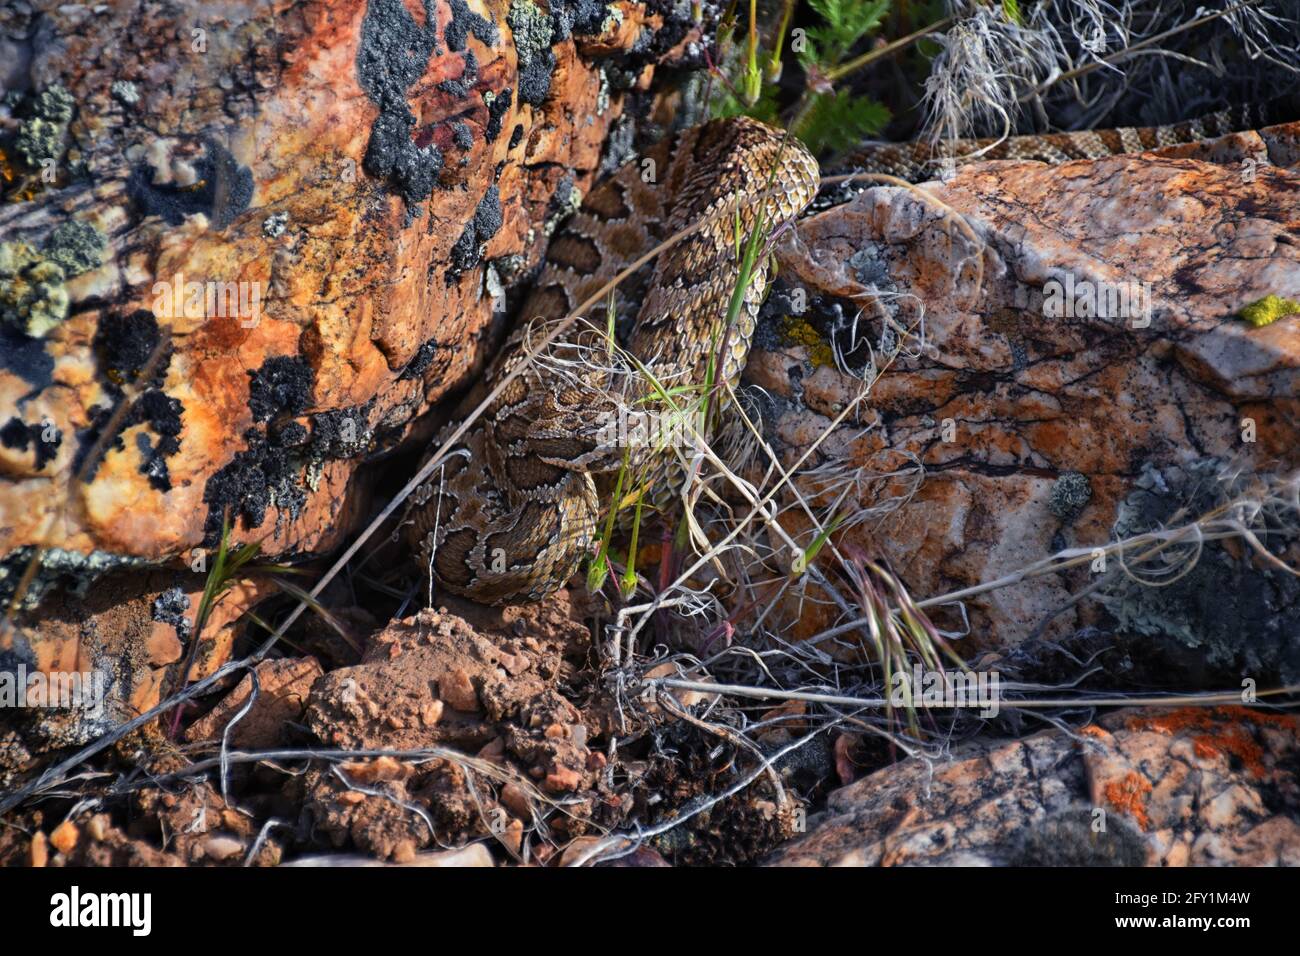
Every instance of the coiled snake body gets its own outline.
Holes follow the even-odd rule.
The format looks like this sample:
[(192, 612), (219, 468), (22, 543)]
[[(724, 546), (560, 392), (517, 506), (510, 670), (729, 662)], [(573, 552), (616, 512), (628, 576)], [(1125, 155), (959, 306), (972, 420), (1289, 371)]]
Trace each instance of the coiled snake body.
[[(616, 290), (620, 314), (636, 316), (622, 343), (647, 377), (676, 386), (700, 385), (715, 359), (718, 377), (734, 384), (745, 362), (769, 275), (765, 256), (755, 267), (734, 327), (722, 328), (740, 272), (739, 238), (749, 234), (760, 212), (771, 227), (793, 220), (811, 201), (820, 183), (817, 163), (802, 145), (774, 129), (744, 117), (713, 121), (670, 138), (596, 188), (551, 244), (541, 275), (522, 313), (524, 320), (461, 408), (473, 408), (514, 370), (524, 366), (415, 495), (406, 517), (409, 541), (439, 586), (486, 604), (538, 600), (564, 584), (590, 550), (601, 514), (601, 491), (625, 460), (622, 448), (609, 443), (607, 425), (619, 404), (610, 400), (612, 372), (599, 358), (608, 351), (604, 320), (576, 322), (538, 360), (529, 360), (532, 347), (581, 303), (658, 243), (704, 218), (705, 226), (670, 248)], [(916, 181), (932, 177), (945, 157), (1035, 160), (1056, 163), (1185, 143), (1249, 125), (1250, 111), (1225, 112), (1174, 126), (1014, 137), (1001, 141), (959, 141), (939, 151), (923, 144), (872, 144), (850, 157), (850, 166)], [(663, 449), (641, 449), (638, 463), (668, 476)], [(623, 407), (644, 400), (645, 390), (623, 386)]]
[[(521, 314), (523, 320), (462, 407), (471, 408), (524, 362), (524, 371), (497, 397), (415, 495), (407, 518), (409, 539), (439, 586), (486, 604), (538, 600), (563, 584), (590, 550), (602, 510), (597, 478), (619, 470), (625, 449), (608, 441), (610, 419), (620, 405), (610, 400), (611, 371), (602, 363), (605, 321), (575, 322), (538, 360), (528, 361), (532, 346), (569, 313), (656, 244), (703, 219), (704, 226), (663, 252), (651, 266), (618, 286), (618, 304), (636, 319), (622, 339), (639, 372), (624, 389), (623, 407), (640, 399), (637, 382), (657, 381), (670, 388), (698, 386), (714, 361), (715, 377), (735, 384), (743, 368), (768, 280), (766, 256), (755, 265), (733, 328), (722, 329), (741, 268), (737, 238), (750, 234), (761, 211), (765, 225), (773, 228), (796, 217), (815, 196), (819, 180), (818, 164), (801, 144), (776, 130), (744, 117), (713, 121), (670, 138), (596, 188), (551, 244), (541, 275)], [(669, 454), (664, 449), (641, 449), (642, 468), (646, 457)]]

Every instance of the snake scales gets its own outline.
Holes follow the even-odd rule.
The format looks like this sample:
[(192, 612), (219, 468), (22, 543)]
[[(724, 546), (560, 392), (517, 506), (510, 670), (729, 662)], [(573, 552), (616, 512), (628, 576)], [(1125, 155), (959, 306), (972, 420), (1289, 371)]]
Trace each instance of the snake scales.
[[(646, 399), (646, 371), (665, 386), (698, 386), (721, 351), (718, 377), (735, 384), (744, 365), (769, 276), (765, 255), (754, 269), (737, 321), (729, 331), (722, 328), (740, 271), (737, 237), (749, 234), (761, 209), (769, 227), (795, 219), (815, 196), (819, 181), (818, 163), (796, 140), (751, 119), (736, 118), (709, 122), (672, 137), (598, 186), (551, 244), (539, 278), (521, 313), (521, 323), (460, 409), (467, 413), (514, 370), (524, 366), (413, 496), (405, 520), (408, 537), (424, 568), (442, 588), (490, 605), (538, 600), (564, 584), (591, 550), (611, 482), (624, 460), (624, 449), (608, 442), (608, 416)], [(1242, 122), (1241, 114), (1222, 113), (1176, 126), (1015, 137), (1000, 142), (962, 141), (948, 155), (1055, 162), (1133, 152), (1206, 138)], [(575, 321), (539, 358), (529, 359), (534, 345), (584, 301), (649, 249), (704, 217), (707, 223), (619, 286), (616, 307), (623, 316), (636, 315), (621, 343), (644, 374), (620, 375), (612, 367), (604, 317)], [(942, 155), (922, 144), (876, 144), (851, 156), (851, 166), (916, 181), (930, 176)], [(667, 473), (663, 449), (642, 449), (637, 464)]]

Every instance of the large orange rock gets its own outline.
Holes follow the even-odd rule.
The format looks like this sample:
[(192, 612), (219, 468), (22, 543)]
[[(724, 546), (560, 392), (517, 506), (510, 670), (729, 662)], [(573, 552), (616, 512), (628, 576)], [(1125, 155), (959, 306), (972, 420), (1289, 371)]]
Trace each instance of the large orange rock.
[[(840, 514), (877, 509), (837, 540), (887, 559), (917, 599), (928, 599), (1011, 575), (1063, 549), (1103, 547), (1113, 536), (1186, 523), (1267, 475), (1285, 476), (1300, 467), (1300, 316), (1255, 327), (1237, 313), (1268, 295), (1300, 301), (1300, 171), (1294, 168), (1297, 125), (1238, 136), (1189, 156), (1121, 156), (1049, 167), (1034, 163), (976, 163), (923, 195), (893, 186), (870, 188), (843, 204), (803, 221), (781, 255), (784, 291), (773, 298), (786, 311), (796, 289), (820, 309), (837, 302), (839, 324), (827, 319), (810, 342), (787, 319), (783, 335), (753, 356), (746, 375), (776, 398), (770, 432), (791, 464), (830, 429), (808, 462), (805, 489), (825, 506), (847, 490)], [(1175, 599), (1203, 616), (1189, 624), (1175, 607), (1159, 608), (1160, 622), (1112, 606), (1142, 633), (1186, 631), (1192, 645), (1241, 634), (1273, 656), (1266, 665), (1242, 652), (1251, 677), (1300, 672), (1300, 591), (1289, 575), (1240, 547), (1228, 554), (1212, 544)], [(1039, 576), (967, 598), (970, 637), (962, 647), (1013, 645), (1038, 632), (1053, 638), (1101, 620), (1097, 600), (1070, 601), (1100, 579), (1090, 560), (1067, 572)], [(1084, 289), (1132, 293), (1124, 315), (1084, 314)], [(794, 631), (807, 638), (836, 620), (836, 607), (803, 602)], [(1300, 558), (1293, 536), (1263, 535), (1294, 568)], [(882, 373), (864, 398), (867, 342)], [(806, 543), (813, 537), (793, 507), (786, 522)], [(950, 608), (931, 610), (954, 631), (965, 626)], [(1113, 554), (1104, 569), (1114, 583), (1123, 575)], [(1051, 302), (1067, 299), (1079, 307), (1054, 316)], [(1247, 477), (1211, 495), (1225, 474)], [(833, 430), (830, 423), (849, 405), (853, 414)]]
[[(412, 422), (481, 365), (508, 288), (526, 280), (559, 219), (588, 188), (629, 89), (647, 86), (658, 60), (678, 58), (697, 25), (648, 11), (645, 4), (516, 0), (322, 0), (157, 6), (132, 2), (77, 7), (44, 0), (0, 12), (7, 37), (18, 37), (13, 97), (0, 106), (0, 141), (21, 147), (0, 156), (0, 594), (5, 605), (37, 553), (42, 565), (21, 598), (26, 609), (64, 582), (80, 593), (104, 573), (170, 561), (193, 599), (180, 617), (191, 624), (204, 569), (227, 512), (238, 541), (259, 540), (266, 557), (329, 550), (373, 509), (363, 462), (412, 436)], [(0, 664), (47, 669), (115, 664), (102, 723), (41, 732), (35, 743), (77, 741), (153, 706), (178, 683), (179, 660), (192, 655), (194, 679), (216, 669), (230, 654), (233, 630), (213, 619), (196, 648), (158, 624), (151, 606), (162, 586), (143, 578), (96, 589), (86, 601), (68, 593), (0, 634)], [(241, 611), (267, 587), (241, 584), (222, 609)]]
[[(0, 205), (0, 230), (10, 259), (44, 269), (43, 300), (21, 303), (5, 326), (0, 387), (0, 557), (28, 544), (163, 560), (212, 541), (227, 507), (269, 555), (332, 547), (364, 509), (353, 474), (367, 455), (403, 439), (413, 418), (464, 381), (482, 357), (482, 336), (506, 287), (527, 276), (557, 218), (589, 185), (628, 88), (648, 83), (655, 62), (681, 43), (694, 25), (647, 12), (644, 4), (554, 3), (550, 12), (528, 0), (357, 0), (164, 6), (126, 2), (86, 7), (47, 2), (5, 14), (10, 35), (29, 33), (31, 91), (0, 115), (3, 129), (37, 130), (54, 137), (48, 182), (20, 155), (3, 157), (8, 204)], [(51, 272), (58, 225), (77, 222), (89, 268)], [(20, 288), (0, 268), (0, 299)], [(60, 102), (70, 103), (70, 122), (59, 124)], [(90, 453), (97, 440), (107, 442), (101, 461)]]

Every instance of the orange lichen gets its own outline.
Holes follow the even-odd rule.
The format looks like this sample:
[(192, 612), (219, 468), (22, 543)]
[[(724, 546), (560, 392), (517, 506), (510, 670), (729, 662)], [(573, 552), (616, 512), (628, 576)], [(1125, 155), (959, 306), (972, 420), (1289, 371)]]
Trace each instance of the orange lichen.
[(1129, 815), (1143, 831), (1147, 830), (1150, 820), (1147, 810), (1146, 800), (1153, 788), (1150, 782), (1136, 771), (1129, 771), (1124, 777), (1107, 782), (1104, 787), (1105, 798), (1115, 808)]
[(1097, 738), (1105, 738), (1111, 735), (1104, 729), (1094, 724), (1083, 727), (1079, 731), (1080, 735)]
[(1255, 737), (1251, 725), (1265, 725), (1296, 731), (1299, 726), (1294, 716), (1262, 713), (1245, 708), (1224, 706), (1211, 709), (1183, 708), (1154, 715), (1141, 715), (1130, 718), (1127, 724), (1130, 730), (1155, 732), (1171, 736), (1190, 733), (1195, 754), (1202, 759), (1233, 757), (1254, 777), (1263, 777), (1266, 772), (1263, 749)]

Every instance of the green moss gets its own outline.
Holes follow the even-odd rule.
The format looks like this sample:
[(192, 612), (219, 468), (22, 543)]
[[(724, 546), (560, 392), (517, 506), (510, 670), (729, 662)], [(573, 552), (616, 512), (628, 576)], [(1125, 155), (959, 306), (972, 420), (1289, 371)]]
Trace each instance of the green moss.
[(0, 243), (0, 320), (33, 338), (41, 338), (66, 318), (69, 302), (65, 284), (66, 274), (61, 266), (38, 252), (24, 241)]
[(1257, 328), (1265, 326), (1287, 315), (1300, 313), (1300, 302), (1271, 294), (1242, 308), (1238, 314), (1241, 318)]
[(106, 240), (103, 234), (96, 228), (88, 223), (76, 221), (67, 221), (54, 228), (44, 245), (43, 250), (46, 257), (61, 266), (67, 278), (71, 278), (99, 267), (102, 263)]

